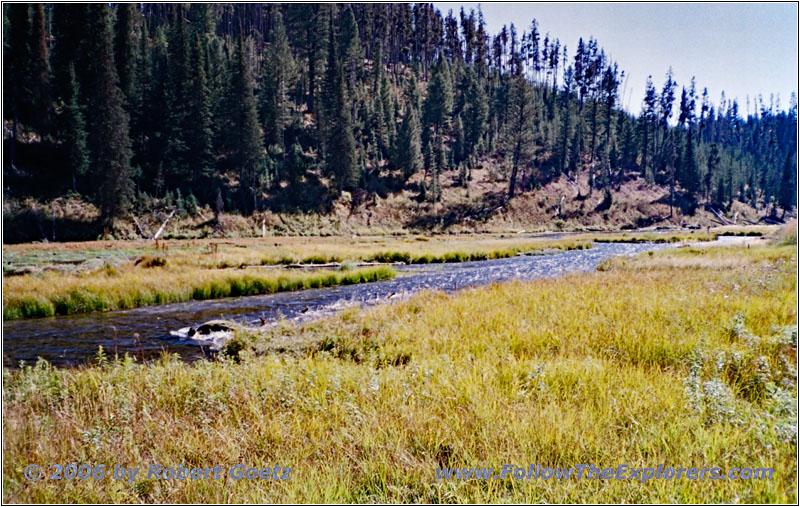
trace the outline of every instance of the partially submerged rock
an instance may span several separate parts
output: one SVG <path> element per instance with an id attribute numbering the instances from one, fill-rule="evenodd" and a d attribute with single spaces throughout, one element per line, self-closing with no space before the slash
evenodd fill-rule
<path id="1" fill-rule="evenodd" d="M 171 331 L 170 334 L 177 337 L 187 339 L 202 346 L 206 346 L 212 350 L 219 350 L 234 337 L 234 329 L 228 322 L 220 320 L 212 320 L 195 327 L 188 327 L 180 329 L 177 331 Z"/>

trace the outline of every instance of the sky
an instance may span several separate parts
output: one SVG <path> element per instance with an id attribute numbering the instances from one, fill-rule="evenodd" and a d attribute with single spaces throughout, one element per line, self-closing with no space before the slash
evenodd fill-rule
<path id="1" fill-rule="evenodd" d="M 724 89 L 727 98 L 738 98 L 740 115 L 747 114 L 747 98 L 749 94 L 752 112 L 755 97 L 760 93 L 768 105 L 770 93 L 780 94 L 780 109 L 788 109 L 790 96 L 798 87 L 798 5 L 794 3 L 607 3 L 596 2 L 575 3 L 466 3 L 434 2 L 444 16 L 451 8 L 457 17 L 462 5 L 466 11 L 481 8 L 490 34 L 497 34 L 504 24 L 514 23 L 519 35 L 530 30 L 531 19 L 536 18 L 542 37 L 547 33 L 568 45 L 569 56 L 572 61 L 579 37 L 595 37 L 601 46 L 628 76 L 622 106 L 636 114 L 640 112 L 647 77 L 652 74 L 655 87 L 660 91 L 670 65 L 678 84 L 677 101 L 682 87 L 688 87 L 692 76 L 696 77 L 698 96 L 706 86 L 712 103 L 716 108 Z"/>

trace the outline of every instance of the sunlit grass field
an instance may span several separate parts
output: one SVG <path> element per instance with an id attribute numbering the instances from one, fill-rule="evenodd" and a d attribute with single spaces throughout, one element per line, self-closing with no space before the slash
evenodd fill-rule
<path id="1" fill-rule="evenodd" d="M 797 443 L 797 246 L 685 248 L 607 262 L 599 272 L 531 282 L 495 284 L 450 295 L 427 291 L 407 301 L 365 310 L 351 309 L 335 317 L 299 326 L 288 323 L 235 338 L 244 348 L 233 358 L 187 365 L 170 356 L 146 367 L 128 358 L 117 362 L 101 357 L 97 366 L 60 370 L 42 364 L 22 370 L 4 370 L 3 469 L 4 502 L 584 502 L 797 503 Z M 651 467 L 773 467 L 771 480 L 574 480 L 436 480 L 436 468 L 526 466 L 532 463 L 555 468 L 577 465 Z M 234 465 L 294 467 L 291 480 L 145 480 L 143 471 L 133 483 L 103 479 L 26 482 L 22 472 L 26 465 L 75 462 L 145 468 L 154 463 L 169 466 L 205 467 Z"/>
<path id="2" fill-rule="evenodd" d="M 458 262 L 508 257 L 532 250 L 557 249 L 565 250 L 591 248 L 591 241 L 567 239 L 557 240 L 470 236 L 452 240 L 442 237 L 418 237 L 405 238 L 273 238 L 257 240 L 217 241 L 172 241 L 159 243 L 129 242 L 101 242 L 4 246 L 3 317 L 7 319 L 39 317 L 121 309 L 173 302 L 259 294 L 379 280 L 395 276 L 389 267 L 371 267 L 349 272 L 305 272 L 280 268 L 282 264 L 312 264 L 343 263 L 342 269 L 349 270 L 359 261 L 374 263 L 427 263 Z"/>
<path id="3" fill-rule="evenodd" d="M 720 228 L 713 231 L 627 233 L 615 234 L 584 234 L 556 239 L 514 235 L 480 235 L 476 234 L 424 236 L 318 237 L 273 237 L 257 239 L 218 240 L 175 240 L 156 242 L 99 241 L 95 242 L 3 245 L 3 319 L 15 319 L 123 309 L 162 303 L 266 293 L 382 279 L 392 275 L 388 269 L 373 269 L 356 274 L 308 273 L 280 270 L 281 266 L 294 264 L 313 265 L 342 263 L 347 269 L 358 263 L 409 263 L 420 264 L 473 261 L 510 257 L 524 252 L 591 248 L 594 241 L 643 241 L 664 242 L 712 240 L 720 233 L 744 233 L 742 229 Z M 747 228 L 747 234 L 761 234 L 770 228 Z"/>
<path id="4" fill-rule="evenodd" d="M 88 275 L 74 274 L 61 274 L 38 277 L 24 276 L 4 279 L 3 296 L 3 319 L 41 317 L 123 309 L 166 303 L 266 294 L 296 290 L 354 284 L 389 279 L 395 276 L 395 270 L 383 266 L 344 271 L 289 272 L 285 271 L 256 272 L 252 270 L 232 271 L 221 269 L 203 269 L 183 267 L 139 269 L 135 265 L 119 269 L 110 267 Z"/>

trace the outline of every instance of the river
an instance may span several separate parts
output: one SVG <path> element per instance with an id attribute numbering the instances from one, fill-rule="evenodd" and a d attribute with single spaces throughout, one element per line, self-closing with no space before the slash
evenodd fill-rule
<path id="1" fill-rule="evenodd" d="M 545 254 L 518 256 L 512 258 L 462 263 L 400 266 L 398 277 L 392 280 L 355 285 L 255 296 L 168 304 L 120 311 L 100 312 L 79 315 L 8 321 L 3 323 L 3 362 L 5 366 L 17 367 L 22 360 L 29 364 L 41 357 L 58 366 L 70 366 L 85 363 L 93 358 L 101 345 L 109 356 L 128 353 L 137 357 L 151 358 L 160 356 L 163 351 L 179 354 L 184 360 L 191 361 L 208 356 L 209 343 L 200 343 L 186 336 L 186 328 L 214 319 L 227 319 L 254 326 L 266 321 L 268 325 L 282 319 L 302 321 L 329 315 L 343 308 L 355 305 L 365 306 L 396 301 L 421 290 L 432 289 L 447 291 L 516 279 L 525 280 L 562 276 L 568 273 L 594 271 L 600 262 L 615 256 L 630 256 L 644 251 L 663 248 L 667 245 L 612 243 L 595 243 L 594 248 Z"/>

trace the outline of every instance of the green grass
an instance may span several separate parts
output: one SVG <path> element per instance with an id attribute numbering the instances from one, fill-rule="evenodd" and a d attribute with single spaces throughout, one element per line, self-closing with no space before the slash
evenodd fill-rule
<path id="1" fill-rule="evenodd" d="M 449 263 L 453 263 L 479 261 L 512 257 L 518 254 L 537 250 L 537 248 L 516 247 L 498 250 L 470 252 L 452 251 L 437 255 L 425 254 L 417 255 L 407 252 L 385 251 L 362 257 L 365 262 L 372 262 L 418 264 Z M 591 242 L 562 242 L 553 247 L 563 251 L 580 250 L 591 248 Z"/>
<path id="2" fill-rule="evenodd" d="M 8 320 L 124 309 L 167 303 L 254 295 L 368 282 L 394 278 L 395 272 L 386 266 L 348 271 L 333 271 L 282 273 L 271 272 L 259 274 L 226 271 L 218 272 L 203 271 L 192 276 L 171 277 L 167 275 L 161 280 L 161 273 L 149 274 L 154 270 L 149 270 L 145 273 L 104 274 L 104 279 L 98 275 L 90 282 L 73 281 L 72 287 L 50 286 L 42 282 L 39 293 L 21 296 L 4 294 L 3 317 Z"/>
<path id="3" fill-rule="evenodd" d="M 553 248 L 566 251 L 587 249 L 592 247 L 592 243 L 588 241 L 579 242 L 565 241 L 552 244 L 532 245 L 481 251 L 448 251 L 436 254 L 430 253 L 417 254 L 407 251 L 396 251 L 390 250 L 354 255 L 354 257 L 363 262 L 423 264 L 471 262 L 512 257 L 520 253 Z M 326 255 L 318 254 L 298 259 L 297 264 L 323 264 L 343 262 L 343 257 L 339 255 Z M 294 260 L 290 257 L 282 257 L 275 259 L 266 258 L 261 260 L 261 265 L 280 264 L 293 264 Z"/>
<path id="4" fill-rule="evenodd" d="M 127 358 L 74 369 L 53 369 L 45 363 L 3 372 L 4 502 L 220 502 L 375 503 L 797 503 L 797 259 L 795 246 L 731 247 L 689 248 L 608 263 L 605 271 L 530 282 L 497 284 L 448 295 L 429 291 L 401 303 L 365 310 L 349 309 L 335 317 L 298 326 L 288 322 L 266 331 L 238 332 L 238 362 L 225 359 L 184 365 L 173 356 L 145 366 Z M 624 462 L 633 467 L 773 467 L 773 479 L 758 481 L 664 480 L 638 481 L 436 481 L 438 467 L 496 467 L 532 464 L 561 467 L 585 463 L 611 467 Z M 115 481 L 26 481 L 22 474 L 25 465 L 73 462 L 146 467 L 151 464 L 200 466 L 244 464 L 294 467 L 292 481 L 149 481 L 141 476 L 131 484 Z"/>

